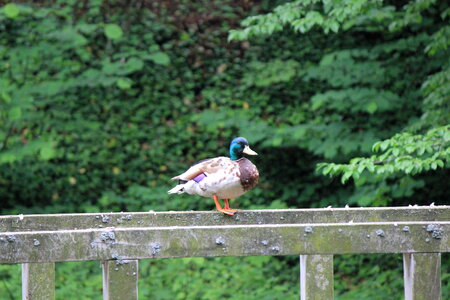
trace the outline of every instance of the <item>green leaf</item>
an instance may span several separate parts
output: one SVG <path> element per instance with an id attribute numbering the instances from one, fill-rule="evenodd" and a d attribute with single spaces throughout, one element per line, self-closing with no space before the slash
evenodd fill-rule
<path id="1" fill-rule="evenodd" d="M 10 4 L 5 5 L 3 9 L 6 16 L 10 18 L 14 18 L 18 16 L 20 11 L 18 7 L 14 4 L 12 3 L 8 3 Z"/>
<path id="2" fill-rule="evenodd" d="M 3 93 L 2 91 L 1 96 L 6 103 L 11 103 L 12 100 L 8 93 L 4 92 Z"/>
<path id="3" fill-rule="evenodd" d="M 6 152 L 4 153 L 0 153 L 0 164 L 5 163 L 9 163 L 13 162 L 17 160 L 17 156 L 14 154 L 10 152 Z"/>
<path id="4" fill-rule="evenodd" d="M 342 176 L 341 181 L 342 184 L 345 184 L 348 180 L 353 174 L 354 173 L 350 170 L 346 171 Z"/>
<path id="5" fill-rule="evenodd" d="M 41 148 L 39 153 L 42 160 L 48 160 L 54 157 L 55 157 L 56 152 L 54 148 L 50 145 L 47 145 L 42 148 Z"/>
<path id="6" fill-rule="evenodd" d="M 150 54 L 149 58 L 155 62 L 157 64 L 163 65 L 167 65 L 170 63 L 170 59 L 168 55 L 166 53 L 162 52 L 157 52 Z"/>
<path id="7" fill-rule="evenodd" d="M 374 145 L 373 143 L 372 150 L 373 152 L 377 152 L 379 151 L 381 142 L 380 141 L 376 142 Z"/>
<path id="8" fill-rule="evenodd" d="M 328 55 L 324 55 L 321 60 L 319 64 L 321 66 L 328 66 L 332 64 L 335 60 L 335 55 L 333 54 L 326 54 Z"/>
<path id="9" fill-rule="evenodd" d="M 381 151 L 384 151 L 389 147 L 390 143 L 389 145 L 389 140 L 385 140 L 384 142 L 383 140 L 380 144 L 380 147 Z"/>
<path id="10" fill-rule="evenodd" d="M 366 166 L 364 165 L 359 165 L 357 168 L 358 175 L 359 174 L 361 174 L 364 170 Z"/>
<path id="11" fill-rule="evenodd" d="M 392 151 L 392 153 L 394 156 L 398 156 L 400 153 L 400 149 L 398 148 L 393 148 Z"/>
<path id="12" fill-rule="evenodd" d="M 320 163 L 317 165 L 317 170 L 320 171 L 320 169 L 323 175 L 328 175 L 332 170 L 332 166 L 333 168 L 332 164 Z M 330 175 L 332 175 L 331 173 Z"/>
<path id="13" fill-rule="evenodd" d="M 8 116 L 11 121 L 14 121 L 20 119 L 22 115 L 22 111 L 20 107 L 16 106 L 14 107 L 12 107 L 9 111 Z"/>
<path id="14" fill-rule="evenodd" d="M 275 147 L 277 147 L 281 145 L 283 141 L 284 140 L 280 137 L 276 137 L 272 139 L 272 145 Z"/>
<path id="15" fill-rule="evenodd" d="M 339 30 L 339 23 L 335 21 L 332 21 L 329 26 L 330 26 L 330 28 L 333 32 L 337 33 Z"/>
<path id="16" fill-rule="evenodd" d="M 123 36 L 123 32 L 121 28 L 121 27 L 116 24 L 107 24 L 106 26 L 105 24 L 104 31 L 105 35 L 110 39 L 115 40 L 120 38 Z"/>
<path id="17" fill-rule="evenodd" d="M 84 33 L 89 34 L 93 32 L 98 29 L 98 25 L 92 24 L 86 24 L 82 23 L 82 24 L 77 25 L 77 29 L 81 32 Z"/>
<path id="18" fill-rule="evenodd" d="M 180 34 L 180 40 L 183 41 L 188 41 L 190 39 L 190 35 L 186 32 L 184 32 Z M 232 34 L 234 33 L 232 29 L 229 34 L 228 40 L 232 40 L 234 38 Z"/>
<path id="19" fill-rule="evenodd" d="M 130 79 L 126 78 L 119 78 L 116 83 L 119 88 L 122 89 L 129 89 L 132 85 L 132 81 Z"/>
<path id="20" fill-rule="evenodd" d="M 375 113 L 377 111 L 378 107 L 377 103 L 372 101 L 372 102 L 369 103 L 366 107 L 366 111 L 371 114 Z"/>

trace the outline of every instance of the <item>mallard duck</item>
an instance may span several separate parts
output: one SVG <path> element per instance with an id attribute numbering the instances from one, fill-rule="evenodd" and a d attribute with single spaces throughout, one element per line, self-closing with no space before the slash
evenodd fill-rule
<path id="1" fill-rule="evenodd" d="M 253 188 L 258 183 L 259 175 L 257 168 L 252 162 L 243 156 L 244 153 L 250 155 L 257 155 L 257 153 L 250 148 L 247 140 L 241 136 L 232 140 L 229 150 L 230 157 L 217 157 L 200 161 L 192 166 L 185 172 L 172 178 L 172 180 L 178 180 L 178 185 L 168 191 L 169 194 L 180 193 L 187 193 L 193 195 L 199 195 L 205 197 L 213 197 L 217 210 L 228 215 L 233 215 L 239 209 L 232 209 L 229 205 L 229 199 L 236 198 Z M 224 203 L 224 207 L 220 206 L 219 199 L 223 199 Z"/>

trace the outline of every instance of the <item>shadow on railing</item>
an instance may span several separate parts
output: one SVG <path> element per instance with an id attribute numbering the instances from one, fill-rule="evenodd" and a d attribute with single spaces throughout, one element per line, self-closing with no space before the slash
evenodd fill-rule
<path id="1" fill-rule="evenodd" d="M 353 253 L 403 253 L 405 296 L 406 300 L 440 299 L 441 291 L 440 263 L 441 253 L 450 251 L 450 207 L 444 206 L 424 207 L 357 208 L 242 211 L 231 217 L 214 212 L 158 212 L 136 213 L 72 214 L 0 216 L 0 264 L 22 264 L 23 299 L 55 299 L 55 262 L 97 260 L 103 262 L 103 299 L 137 299 L 138 260 L 160 258 L 274 255 L 300 255 L 300 299 L 333 299 L 333 255 Z"/>

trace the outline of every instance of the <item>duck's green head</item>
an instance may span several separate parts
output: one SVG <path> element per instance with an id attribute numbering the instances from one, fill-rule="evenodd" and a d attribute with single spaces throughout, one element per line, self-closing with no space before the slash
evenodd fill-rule
<path id="1" fill-rule="evenodd" d="M 241 137 L 236 137 L 238 138 L 233 139 L 230 145 L 230 151 L 229 149 L 231 161 L 232 160 L 237 160 L 241 158 L 242 158 L 244 153 L 250 155 L 257 155 L 257 153 L 251 149 L 250 148 L 248 142 L 245 138 Z"/>

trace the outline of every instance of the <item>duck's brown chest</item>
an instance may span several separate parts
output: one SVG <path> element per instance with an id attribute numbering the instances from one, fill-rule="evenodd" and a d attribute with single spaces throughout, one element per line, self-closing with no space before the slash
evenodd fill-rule
<path id="1" fill-rule="evenodd" d="M 241 184 L 244 191 L 247 191 L 251 189 L 257 185 L 259 178 L 259 173 L 255 165 L 249 160 L 245 158 L 240 158 L 242 159 L 237 160 L 239 167 Z"/>

